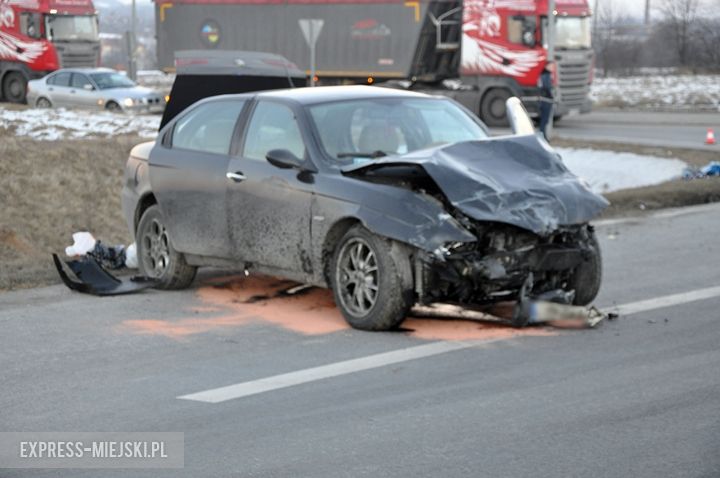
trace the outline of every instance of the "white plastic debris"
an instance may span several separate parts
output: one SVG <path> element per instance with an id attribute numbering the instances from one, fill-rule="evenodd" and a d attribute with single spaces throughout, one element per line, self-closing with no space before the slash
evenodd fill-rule
<path id="1" fill-rule="evenodd" d="M 138 267 L 137 252 L 137 247 L 135 242 L 129 245 L 125 252 L 126 256 L 125 261 L 125 266 L 128 268 L 135 269 Z"/>
<path id="2" fill-rule="evenodd" d="M 66 255 L 70 257 L 82 256 L 93 250 L 97 242 L 97 240 L 88 232 L 77 232 L 72 235 L 74 241 L 73 245 L 66 248 L 65 251 Z"/>

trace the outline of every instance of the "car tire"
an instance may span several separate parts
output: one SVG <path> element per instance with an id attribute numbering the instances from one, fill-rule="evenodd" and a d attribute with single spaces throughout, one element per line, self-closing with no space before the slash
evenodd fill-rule
<path id="1" fill-rule="evenodd" d="M 38 108 L 42 108 L 44 109 L 53 107 L 52 106 L 52 104 L 50 100 L 44 97 L 41 97 L 37 99 L 36 103 L 36 107 Z"/>
<path id="2" fill-rule="evenodd" d="M 117 102 L 113 101 L 110 101 L 106 104 L 105 109 L 110 112 L 117 113 L 123 112 L 121 107 Z"/>
<path id="3" fill-rule="evenodd" d="M 592 232 L 589 239 L 588 244 L 590 252 L 589 256 L 576 268 L 567 285 L 568 290 L 575 290 L 574 304 L 584 306 L 590 304 L 597 296 L 600 289 L 602 278 L 602 258 L 599 244 L 596 235 Z"/>
<path id="4" fill-rule="evenodd" d="M 512 96 L 508 90 L 501 88 L 491 88 L 482 98 L 480 109 L 480 114 L 482 121 L 491 127 L 504 127 L 508 126 L 508 122 L 506 114 L 506 100 Z"/>
<path id="5" fill-rule="evenodd" d="M 183 255 L 174 249 L 160 209 L 156 204 L 145 210 L 137 226 L 136 237 L 138 263 L 140 271 L 143 275 L 161 281 L 157 288 L 164 289 L 183 289 L 189 287 L 195 277 L 197 268 L 187 264 Z"/>
<path id="6" fill-rule="evenodd" d="M 374 235 L 362 226 L 358 225 L 351 228 L 338 243 L 333 255 L 331 269 L 331 283 L 336 304 L 346 320 L 351 326 L 357 329 L 372 331 L 393 330 L 402 323 L 414 301 L 410 261 L 407 253 L 401 245 L 393 241 Z"/>
<path id="7" fill-rule="evenodd" d="M 2 90 L 5 101 L 20 104 L 26 102 L 27 84 L 24 76 L 18 72 L 10 72 L 5 75 L 2 84 Z"/>

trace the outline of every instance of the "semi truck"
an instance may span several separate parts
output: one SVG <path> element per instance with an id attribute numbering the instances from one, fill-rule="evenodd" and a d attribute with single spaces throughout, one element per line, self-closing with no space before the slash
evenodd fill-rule
<path id="1" fill-rule="evenodd" d="M 27 82 L 64 67 L 93 67 L 99 65 L 100 53 L 100 44 L 98 36 L 98 19 L 92 0 L 0 0 L 0 99 L 15 103 L 26 102 Z"/>
<path id="2" fill-rule="evenodd" d="M 549 61 L 555 61 L 556 118 L 572 112 L 590 111 L 589 89 L 592 79 L 593 57 L 590 41 L 591 13 L 587 0 L 556 0 L 553 15 L 555 23 L 554 49 L 548 43 L 548 0 L 155 0 L 158 61 L 163 70 L 172 71 L 175 50 L 251 50 L 280 54 L 310 74 L 311 54 L 300 24 L 305 19 L 323 20 L 315 49 L 315 77 L 320 84 L 385 84 L 451 96 L 477 114 L 490 126 L 505 125 L 505 100 L 511 96 L 521 97 L 530 114 L 538 115 L 538 77 Z M 548 58 L 548 51 L 554 51 L 553 58 Z"/>

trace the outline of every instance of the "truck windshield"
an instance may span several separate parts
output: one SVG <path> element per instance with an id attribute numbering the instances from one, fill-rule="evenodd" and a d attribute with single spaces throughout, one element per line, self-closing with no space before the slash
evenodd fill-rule
<path id="1" fill-rule="evenodd" d="M 101 91 L 102 90 L 116 88 L 128 88 L 136 86 L 134 82 L 125 76 L 119 73 L 108 72 L 104 73 L 94 73 L 90 75 L 93 80 Z"/>
<path id="2" fill-rule="evenodd" d="M 56 41 L 98 41 L 98 26 L 96 16 L 92 15 L 72 16 L 74 15 L 51 15 L 47 17 L 47 25 L 48 39 Z"/>
<path id="3" fill-rule="evenodd" d="M 485 139 L 487 135 L 483 127 L 467 113 L 451 101 L 431 98 L 382 98 L 384 99 L 339 101 L 312 106 L 309 109 L 323 146 L 327 154 L 342 164 L 350 162 L 363 162 L 387 155 L 402 154 L 430 147 L 465 141 Z"/>
<path id="4" fill-rule="evenodd" d="M 591 47 L 591 21 L 590 17 L 565 17 L 559 16 L 556 21 L 556 49 L 587 49 Z"/>

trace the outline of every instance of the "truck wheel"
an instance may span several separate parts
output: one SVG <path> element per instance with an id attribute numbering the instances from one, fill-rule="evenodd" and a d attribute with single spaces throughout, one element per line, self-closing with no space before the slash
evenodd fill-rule
<path id="1" fill-rule="evenodd" d="M 52 107 L 52 103 L 48 99 L 44 97 L 40 97 L 36 102 L 36 107 L 39 108 L 50 108 Z"/>
<path id="2" fill-rule="evenodd" d="M 414 300 L 411 276 L 409 281 L 403 271 L 410 271 L 409 258 L 391 241 L 374 235 L 361 226 L 355 226 L 349 230 L 339 242 L 333 255 L 331 280 L 335 301 L 348 323 L 354 328 L 371 331 L 390 330 L 400 325 L 404 319 Z"/>
<path id="3" fill-rule="evenodd" d="M 600 289 L 602 278 L 602 260 L 600 248 L 597 238 L 593 231 L 588 244 L 592 254 L 576 268 L 567 285 L 568 290 L 575 289 L 575 295 L 574 304 L 584 306 L 590 304 L 596 297 Z"/>
<path id="4" fill-rule="evenodd" d="M 8 72 L 4 78 L 2 87 L 5 100 L 11 103 L 25 103 L 26 101 L 27 84 L 24 76 L 18 72 Z"/>
<path id="5" fill-rule="evenodd" d="M 195 276 L 197 268 L 186 263 L 184 256 L 173 248 L 171 241 L 160 210 L 157 205 L 152 205 L 144 212 L 138 224 L 136 235 L 138 262 L 140 272 L 145 276 L 160 280 L 159 289 L 183 289 L 189 287 Z"/>
<path id="6" fill-rule="evenodd" d="M 506 114 L 506 101 L 511 95 L 508 90 L 500 88 L 492 88 L 483 97 L 480 108 L 480 114 L 481 118 L 488 126 L 495 127 L 504 127 L 508 125 Z"/>

